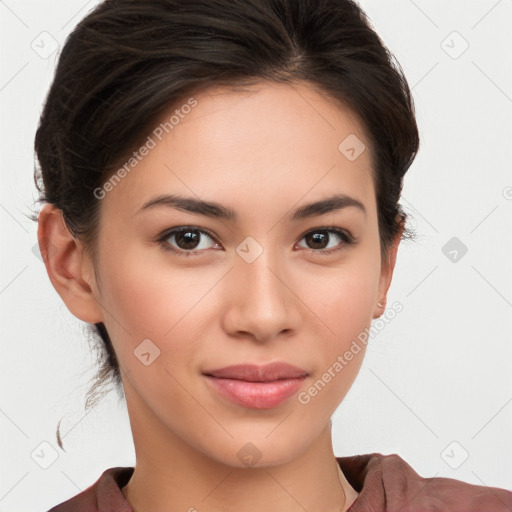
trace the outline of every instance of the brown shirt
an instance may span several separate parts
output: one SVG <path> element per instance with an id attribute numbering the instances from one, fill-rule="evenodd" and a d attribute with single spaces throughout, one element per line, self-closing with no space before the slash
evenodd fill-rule
<path id="1" fill-rule="evenodd" d="M 337 460 L 346 478 L 359 495 L 348 510 L 350 512 L 512 512 L 512 492 L 501 488 L 474 485 L 453 479 L 445 478 L 422 478 L 399 455 L 384 455 L 376 453 L 346 457 L 338 457 Z M 105 470 L 96 482 L 79 494 L 52 508 L 49 512 L 134 512 L 120 491 L 128 482 L 134 470 L 134 467 L 116 467 Z"/>

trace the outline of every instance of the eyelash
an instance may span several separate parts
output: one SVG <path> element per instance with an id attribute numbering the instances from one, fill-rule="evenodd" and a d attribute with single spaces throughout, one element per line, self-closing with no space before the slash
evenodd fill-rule
<path id="1" fill-rule="evenodd" d="M 213 234 L 207 230 L 193 226 L 181 226 L 181 227 L 169 229 L 162 233 L 156 240 L 162 247 L 165 251 L 170 251 L 180 256 L 188 257 L 201 255 L 205 250 L 195 251 L 197 250 L 186 251 L 172 247 L 167 240 L 173 235 L 189 231 L 198 232 L 211 238 L 214 242 L 218 244 Z M 307 251 L 316 255 L 325 255 L 334 253 L 345 248 L 356 244 L 357 240 L 346 231 L 339 228 L 327 227 L 318 227 L 307 232 L 299 239 L 301 240 L 311 233 L 324 232 L 332 233 L 338 236 L 343 241 L 335 248 L 318 250 L 306 248 Z"/>

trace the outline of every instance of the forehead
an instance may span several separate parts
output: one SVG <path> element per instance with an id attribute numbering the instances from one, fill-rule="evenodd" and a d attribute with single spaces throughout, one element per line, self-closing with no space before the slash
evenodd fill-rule
<path id="1" fill-rule="evenodd" d="M 152 195 L 177 192 L 225 203 L 230 206 L 255 207 L 262 204 L 296 202 L 306 195 L 320 196 L 336 192 L 357 194 L 361 200 L 369 201 L 374 196 L 369 141 L 357 117 L 348 106 L 336 103 L 307 84 L 281 84 L 264 82 L 243 91 L 222 87 L 210 88 L 192 96 L 186 96 L 167 111 L 149 132 L 133 161 L 124 167 L 129 169 L 106 196 L 104 208 L 111 206 L 135 211 Z"/>

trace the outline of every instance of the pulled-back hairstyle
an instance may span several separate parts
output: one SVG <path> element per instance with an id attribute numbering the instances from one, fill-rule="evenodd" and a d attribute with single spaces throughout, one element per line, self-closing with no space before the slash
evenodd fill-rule
<path id="1" fill-rule="evenodd" d="M 94 257 L 100 202 L 94 191 L 104 184 L 165 111 L 185 97 L 213 86 L 239 87 L 266 81 L 293 83 L 306 82 L 332 100 L 334 105 L 345 105 L 359 117 L 370 143 L 377 205 L 381 253 L 384 259 L 394 237 L 403 226 L 406 216 L 399 204 L 403 177 L 416 156 L 419 140 L 412 97 L 401 67 L 374 31 L 366 15 L 353 0 L 105 0 L 90 12 L 69 35 L 61 51 L 53 81 L 48 93 L 35 138 L 37 162 L 34 178 L 42 200 L 60 208 L 69 231 L 84 243 L 84 249 Z M 104 323 L 97 323 L 91 332 L 100 352 L 99 369 L 87 393 L 86 409 L 93 407 L 111 380 L 120 391 L 122 383 L 116 356 Z M 402 237 L 409 237 L 413 234 L 407 227 Z"/>

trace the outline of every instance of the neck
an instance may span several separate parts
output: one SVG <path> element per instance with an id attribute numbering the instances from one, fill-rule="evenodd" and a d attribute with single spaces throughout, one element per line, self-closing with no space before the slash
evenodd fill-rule
<path id="1" fill-rule="evenodd" d="M 201 511 L 220 512 L 275 510 L 282 512 L 345 512 L 356 498 L 358 493 L 348 483 L 335 459 L 331 438 L 331 426 L 329 422 L 318 437 L 307 450 L 294 459 L 283 464 L 265 467 L 235 467 L 226 465 L 204 455 L 166 431 L 165 442 L 161 436 L 153 435 L 137 439 L 138 429 L 132 424 L 137 457 L 134 473 L 126 486 L 121 490 L 135 512 Z"/>

